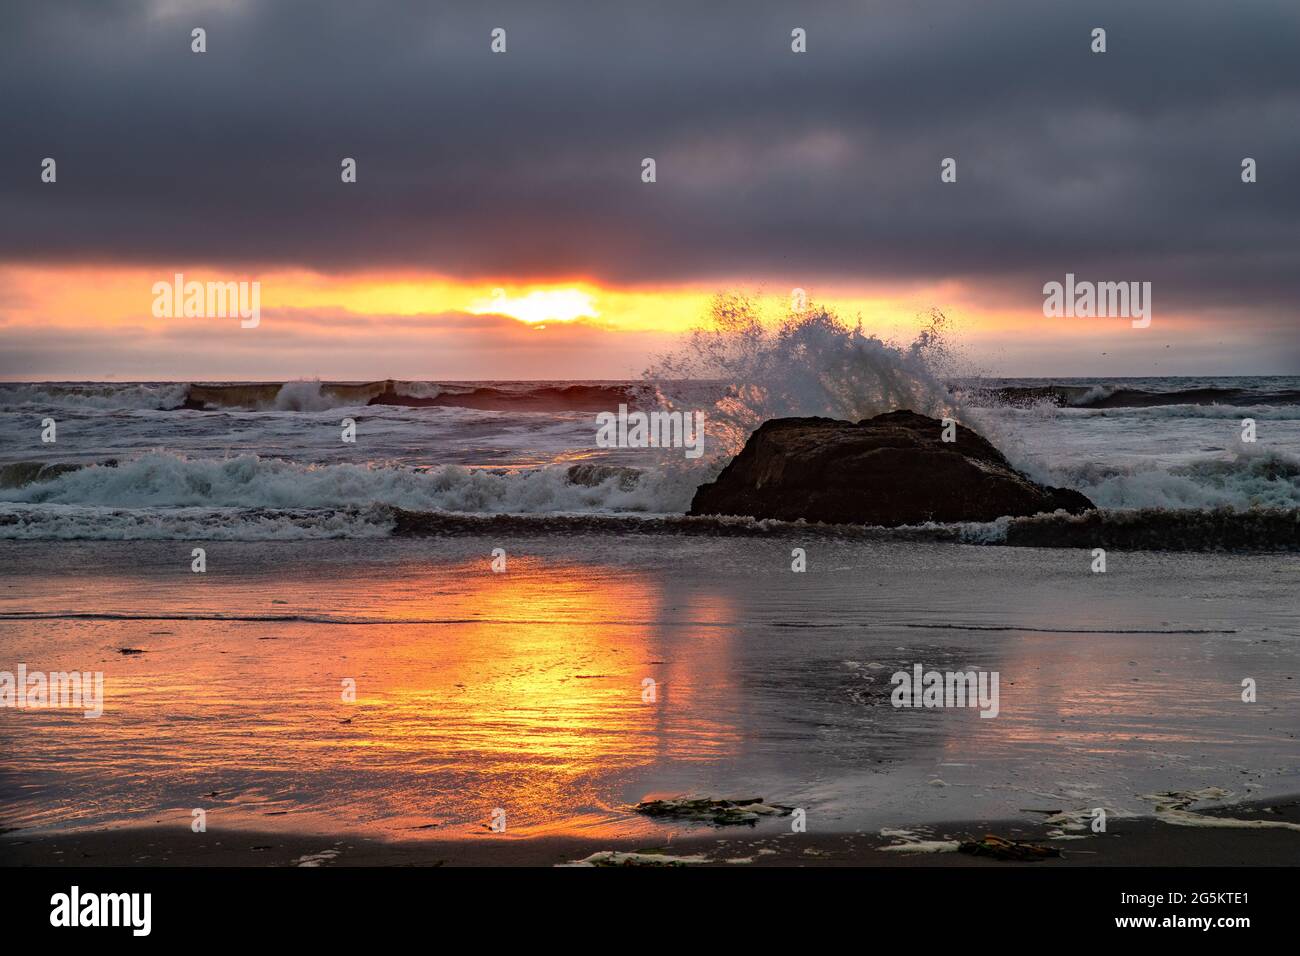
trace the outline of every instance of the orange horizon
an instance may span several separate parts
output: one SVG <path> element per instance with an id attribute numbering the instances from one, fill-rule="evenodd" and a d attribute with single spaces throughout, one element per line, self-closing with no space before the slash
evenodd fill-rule
<path id="1" fill-rule="evenodd" d="M 761 316 L 772 321 L 790 313 L 796 287 L 734 279 L 671 285 L 611 284 L 580 276 L 521 281 L 507 278 L 465 279 L 408 270 L 328 274 L 302 269 L 236 272 L 193 263 L 160 266 L 86 265 L 0 265 L 0 332 L 10 353 L 26 346 L 44 355 L 48 369 L 14 355 L 14 367 L 0 367 L 1 380 L 280 381 L 290 379 L 357 381 L 434 378 L 456 380 L 621 380 L 638 376 L 654 356 L 679 346 L 683 334 L 706 324 L 717 293 L 738 290 L 751 295 Z M 983 291 L 953 280 L 925 283 L 804 285 L 806 300 L 886 341 L 907 344 L 929 323 L 932 309 L 944 312 L 955 341 L 986 374 L 1161 374 L 1160 359 L 1195 357 L 1202 366 L 1162 374 L 1204 374 L 1225 331 L 1214 315 L 1158 314 L 1152 328 L 1135 332 L 1122 320 L 1068 320 L 1043 318 L 1040 299 L 997 305 Z M 256 329 L 224 318 L 155 318 L 151 308 L 155 283 L 171 283 L 178 272 L 186 281 L 257 282 L 262 316 Z M 1098 372 L 1024 371 L 1050 356 L 1058 363 L 1091 357 Z M 1128 357 L 1130 369 L 1106 371 L 1111 356 Z M 84 341 L 82 354 L 66 347 Z"/>

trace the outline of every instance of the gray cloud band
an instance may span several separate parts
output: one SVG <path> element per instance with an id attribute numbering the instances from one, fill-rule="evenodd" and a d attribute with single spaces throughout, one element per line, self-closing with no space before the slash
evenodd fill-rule
<path id="1" fill-rule="evenodd" d="M 1236 305 L 1293 303 L 1300 289 L 1300 125 L 1300 72 L 1293 68 L 1300 9 L 1287 0 L 1191 9 L 1176 0 L 1046 8 L 1037 2 L 899 4 L 819 3 L 805 9 L 770 3 L 598 5 L 578 1 L 541 6 L 519 2 L 452 10 L 405 3 L 146 4 L 96 2 L 18 6 L 0 37 L 0 108 L 8 126 L 0 173 L 0 261 L 204 262 L 329 270 L 421 268 L 458 276 L 581 274 L 616 283 L 795 276 L 805 281 L 961 278 L 1013 288 L 1032 306 L 1045 273 L 1138 274 L 1160 286 L 1166 309 L 1204 305 L 1207 294 Z M 59 158 L 58 206 L 36 177 L 42 156 Z M 1243 155 L 1260 161 L 1259 179 L 1245 195 L 1237 174 Z M 492 55 L 488 35 L 499 24 L 510 28 L 509 53 Z M 1111 45 L 1104 57 L 1089 52 L 1089 30 L 1105 25 Z M 957 184 L 940 184 L 940 159 L 954 156 L 961 166 Z M 342 157 L 357 158 L 358 183 L 338 188 Z M 190 54 L 189 30 L 207 29 L 207 54 Z M 807 54 L 790 52 L 791 28 L 807 30 Z M 643 185 L 640 161 L 655 156 L 658 181 Z"/>

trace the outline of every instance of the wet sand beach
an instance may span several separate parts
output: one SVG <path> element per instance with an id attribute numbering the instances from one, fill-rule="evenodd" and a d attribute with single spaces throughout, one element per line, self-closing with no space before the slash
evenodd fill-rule
<path id="1" fill-rule="evenodd" d="M 736 845 L 735 858 L 751 856 L 745 835 L 647 819 L 631 806 L 652 797 L 756 797 L 805 811 L 808 830 L 794 841 L 784 818 L 760 826 L 785 863 L 899 857 L 871 849 L 882 828 L 972 834 L 981 826 L 944 821 L 996 821 L 993 832 L 1037 834 L 1044 809 L 1075 815 L 1104 807 L 1111 831 L 1102 838 L 1062 842 L 1074 861 L 1099 844 L 1115 862 L 1277 859 L 1295 840 L 1292 832 L 1145 826 L 1163 792 L 1211 794 L 1191 808 L 1283 799 L 1300 792 L 1295 756 L 1300 720 L 1300 609 L 1278 598 L 1295 572 L 1289 556 L 1113 553 L 1107 574 L 1091 574 L 1087 551 L 800 539 L 797 530 L 762 538 L 726 539 L 602 535 L 269 543 L 206 542 L 207 572 L 193 573 L 188 542 L 1 543 L 0 629 L 9 662 L 47 671 L 103 671 L 104 716 L 90 720 L 68 709 L 0 709 L 0 826 L 17 861 L 55 863 L 53 848 L 122 864 L 143 856 L 193 860 L 192 813 L 206 813 L 208 851 L 283 863 L 351 840 L 351 861 L 556 862 L 561 857 L 617 847 Z M 999 673 L 999 712 L 891 707 L 889 674 L 916 666 Z M 791 572 L 791 548 L 806 546 L 808 571 Z M 508 552 L 505 572 L 490 569 L 495 547 Z M 1241 700 L 1245 678 L 1258 684 L 1254 703 Z M 484 834 L 499 809 L 507 832 Z"/>

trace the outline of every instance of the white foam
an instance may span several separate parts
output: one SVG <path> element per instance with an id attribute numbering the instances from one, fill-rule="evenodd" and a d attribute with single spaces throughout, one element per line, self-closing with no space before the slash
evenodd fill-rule
<path id="1" fill-rule="evenodd" d="M 1170 824 L 1206 828 L 1255 829 L 1284 829 L 1300 831 L 1300 824 L 1278 820 L 1258 819 L 1249 820 L 1225 817 L 1213 817 L 1185 810 L 1166 810 L 1157 812 L 1157 819 Z"/>
<path id="2" fill-rule="evenodd" d="M 907 853 L 939 853 L 956 852 L 960 845 L 960 841 L 919 841 L 883 846 L 878 849 L 886 852 Z"/>
<path id="3" fill-rule="evenodd" d="M 1173 406 L 1117 412 L 1139 411 L 1161 419 L 1159 426 L 1145 418 L 1073 410 L 971 409 L 966 413 L 973 426 L 1005 454 L 1012 464 L 1040 483 L 1079 490 L 1101 508 L 1125 510 L 1143 508 L 1204 509 L 1300 508 L 1300 422 L 1286 421 L 1260 425 L 1260 439 L 1253 443 L 1240 442 L 1241 428 L 1233 419 L 1252 416 L 1256 409 L 1238 409 L 1223 417 L 1230 421 L 1197 417 L 1215 406 Z"/>
<path id="4" fill-rule="evenodd" d="M 507 473 L 449 465 L 428 469 L 341 464 L 309 465 L 248 455 L 225 459 L 197 459 L 157 452 L 112 467 L 93 465 L 44 482 L 0 490 L 0 502 L 132 508 L 363 508 L 377 503 L 415 511 L 443 511 L 498 514 L 521 513 L 592 512 L 682 513 L 687 509 L 697 480 L 685 470 L 646 470 L 634 482 L 616 471 L 594 485 L 570 483 L 567 467 L 557 466 Z"/>
<path id="5" fill-rule="evenodd" d="M 320 381 L 296 381 L 284 383 L 276 394 L 273 406 L 276 411 L 322 411 L 350 404 L 355 405 L 356 401 L 346 402 L 322 393 Z"/>
<path id="6" fill-rule="evenodd" d="M 1188 508 L 1201 509 L 1298 508 L 1300 503 L 1300 459 L 1280 452 L 1243 446 L 1230 457 L 1205 457 L 1167 468 L 1155 461 L 1134 464 L 1125 469 L 1112 469 L 1110 474 L 1098 474 L 1094 466 L 1053 469 L 1047 480 L 1079 489 L 1100 507 L 1122 509 L 1157 507 L 1171 509 Z"/>
<path id="7" fill-rule="evenodd" d="M 339 855 L 339 851 L 335 850 L 325 850 L 318 853 L 305 855 L 295 860 L 294 864 L 299 867 L 309 867 L 307 868 L 319 867 L 323 864 L 335 860 Z"/>
<path id="8" fill-rule="evenodd" d="M 555 865 L 563 867 L 628 866 L 662 866 L 695 865 L 709 863 L 709 858 L 702 856 L 677 856 L 665 854 L 615 851 L 598 851 L 581 860 Z M 729 862 L 750 862 L 746 860 Z"/>

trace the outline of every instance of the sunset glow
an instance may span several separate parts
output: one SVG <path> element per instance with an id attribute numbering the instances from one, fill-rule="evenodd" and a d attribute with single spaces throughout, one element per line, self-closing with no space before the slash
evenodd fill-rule
<path id="1" fill-rule="evenodd" d="M 581 318 L 599 318 L 591 293 L 575 289 L 537 289 L 519 294 L 510 294 L 505 289 L 496 288 L 489 300 L 476 300 L 468 310 L 475 314 L 502 314 L 530 323 L 540 323 L 550 321 L 571 321 Z"/>
<path id="2" fill-rule="evenodd" d="M 144 379 L 263 379 L 322 375 L 351 380 L 389 376 L 469 378 L 500 375 L 505 354 L 509 374 L 521 379 L 635 377 L 685 333 L 707 321 L 714 296 L 721 291 L 752 296 L 766 320 L 776 322 L 791 311 L 792 290 L 802 289 L 812 307 L 830 309 L 844 321 L 886 340 L 908 343 L 939 308 L 967 363 L 984 370 L 1021 367 L 1035 356 L 1055 355 L 1055 362 L 1104 365 L 1138 360 L 1128 323 L 1101 320 L 1044 318 L 1034 289 L 991 298 L 962 281 L 802 284 L 772 280 L 753 287 L 738 277 L 720 277 L 707 283 L 655 286 L 604 284 L 585 278 L 559 277 L 550 282 L 467 281 L 427 272 L 325 274 L 306 270 L 232 270 L 197 262 L 136 266 L 85 264 L 0 266 L 0 286 L 8 295 L 0 320 L 0 335 L 19 337 L 35 354 L 0 370 L 0 379 L 75 379 L 67 365 L 78 353 L 65 347 L 71 334 L 87 351 L 82 376 Z M 197 280 L 238 279 L 260 282 L 263 319 L 257 331 L 217 319 L 156 319 L 150 313 L 152 284 L 178 274 Z M 1193 372 L 1215 354 L 1231 313 L 1163 311 L 1139 341 L 1170 372 Z M 347 360 L 336 350 L 345 341 L 353 352 Z M 277 361 L 267 347 L 285 350 Z"/>

